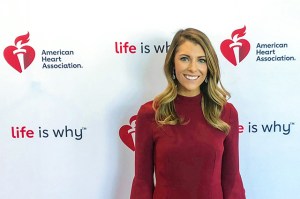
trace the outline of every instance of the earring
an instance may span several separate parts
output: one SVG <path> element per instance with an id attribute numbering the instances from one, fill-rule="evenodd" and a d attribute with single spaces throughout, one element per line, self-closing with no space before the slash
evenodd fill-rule
<path id="1" fill-rule="evenodd" d="M 176 79 L 175 72 L 175 66 L 173 69 L 172 75 L 172 79 L 175 80 Z"/>
<path id="2" fill-rule="evenodd" d="M 205 83 L 208 83 L 208 78 L 206 77 L 205 79 Z"/>

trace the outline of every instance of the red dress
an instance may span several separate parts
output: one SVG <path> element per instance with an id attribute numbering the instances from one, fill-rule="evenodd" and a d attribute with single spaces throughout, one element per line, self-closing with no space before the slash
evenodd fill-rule
<path id="1" fill-rule="evenodd" d="M 130 199 L 245 199 L 245 192 L 239 169 L 239 157 L 238 142 L 239 138 L 238 125 L 238 114 L 235 108 L 231 103 L 227 103 L 224 107 L 221 118 L 231 126 L 231 130 L 227 136 L 219 130 L 209 125 L 204 118 L 201 107 L 201 94 L 194 97 L 186 97 L 178 95 L 175 101 L 175 108 L 178 115 L 189 121 L 186 125 L 168 125 L 158 126 L 155 121 L 152 106 L 152 101 L 148 102 L 140 107 L 136 122 L 135 143 L 136 147 L 135 154 L 135 176 L 133 180 Z"/>

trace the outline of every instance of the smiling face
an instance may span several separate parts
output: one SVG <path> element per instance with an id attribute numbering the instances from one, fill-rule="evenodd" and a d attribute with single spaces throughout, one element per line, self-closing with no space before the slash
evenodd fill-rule
<path id="1" fill-rule="evenodd" d="M 207 75 L 207 67 L 205 54 L 203 48 L 198 44 L 192 42 L 187 40 L 178 47 L 174 58 L 175 70 L 176 77 L 178 81 L 178 94 L 185 96 L 192 97 L 200 94 L 200 86 L 204 81 Z"/>

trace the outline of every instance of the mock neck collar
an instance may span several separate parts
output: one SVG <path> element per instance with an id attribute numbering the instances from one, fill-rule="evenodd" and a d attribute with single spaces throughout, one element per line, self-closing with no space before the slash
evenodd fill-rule
<path id="1" fill-rule="evenodd" d="M 198 104 L 200 103 L 202 98 L 202 94 L 201 93 L 195 96 L 189 97 L 190 96 L 185 96 L 177 94 L 177 96 L 175 100 L 177 102 L 181 104 Z"/>

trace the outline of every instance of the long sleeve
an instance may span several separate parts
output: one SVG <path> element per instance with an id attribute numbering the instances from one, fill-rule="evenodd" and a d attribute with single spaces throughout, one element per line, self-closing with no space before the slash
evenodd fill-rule
<path id="1" fill-rule="evenodd" d="M 245 199 L 245 192 L 239 169 L 239 132 L 238 127 L 239 123 L 238 118 L 238 112 L 232 104 L 228 104 L 230 112 L 229 118 L 231 129 L 224 142 L 224 150 L 222 162 L 222 183 L 223 195 L 223 199 Z"/>
<path id="2" fill-rule="evenodd" d="M 149 103 L 143 106 L 142 106 L 139 111 L 137 115 L 135 135 L 135 175 L 132 184 L 130 199 L 152 199 L 153 197 L 154 184 L 153 179 L 154 166 L 153 155 L 153 134 L 151 130 L 152 121 L 154 120 L 153 115 L 151 111 L 153 112 Z"/>

